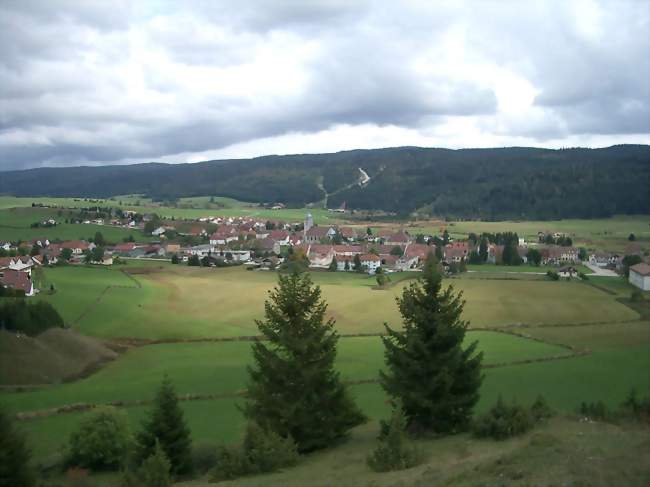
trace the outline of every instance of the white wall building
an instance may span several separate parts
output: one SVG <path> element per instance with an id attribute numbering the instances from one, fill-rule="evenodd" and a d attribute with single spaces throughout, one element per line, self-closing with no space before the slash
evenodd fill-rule
<path id="1" fill-rule="evenodd" d="M 644 263 L 640 263 L 630 267 L 629 272 L 629 282 L 640 289 L 646 291 L 650 291 L 650 264 Z"/>

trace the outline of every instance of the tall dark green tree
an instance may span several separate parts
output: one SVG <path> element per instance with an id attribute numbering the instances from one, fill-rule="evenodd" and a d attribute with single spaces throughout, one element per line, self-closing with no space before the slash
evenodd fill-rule
<path id="1" fill-rule="evenodd" d="M 138 449 L 137 454 L 139 460 L 143 461 L 155 453 L 157 440 L 171 464 L 171 471 L 174 475 L 187 473 L 192 470 L 191 451 L 191 440 L 190 431 L 185 421 L 183 411 L 180 407 L 175 390 L 169 378 L 165 376 L 157 393 L 152 410 L 148 418 L 143 422 L 141 431 L 137 436 Z"/>
<path id="2" fill-rule="evenodd" d="M 483 237 L 480 242 L 478 254 L 483 262 L 486 262 L 488 258 L 488 243 L 487 238 Z"/>
<path id="3" fill-rule="evenodd" d="M 0 405 L 0 487 L 30 487 L 36 485 L 35 478 L 29 463 L 30 459 L 30 453 L 26 445 L 25 439 L 14 426 L 7 412 Z"/>
<path id="4" fill-rule="evenodd" d="M 474 407 L 479 398 L 479 390 L 482 380 L 481 370 L 482 354 L 476 351 L 477 341 L 463 347 L 468 322 L 461 319 L 464 303 L 461 293 L 455 294 L 452 285 L 442 291 L 441 278 L 435 259 L 429 258 L 426 262 L 422 277 L 404 290 L 402 295 L 397 301 L 404 323 L 403 331 L 392 329 L 386 324 L 387 336 L 383 337 L 387 370 L 380 372 L 380 382 L 391 398 L 401 401 L 410 431 L 423 432 L 453 433 L 467 428 Z"/>
<path id="5" fill-rule="evenodd" d="M 280 275 L 277 287 L 270 291 L 269 298 L 265 303 L 265 319 L 256 323 L 267 341 L 258 341 L 253 346 L 254 367 L 249 367 L 250 378 L 247 401 L 244 410 L 246 416 L 261 426 L 282 436 L 293 438 L 300 452 L 308 452 L 329 446 L 345 437 L 351 428 L 363 422 L 364 417 L 353 401 L 334 367 L 338 338 L 333 319 L 325 320 L 327 305 L 321 298 L 321 291 L 318 286 L 314 286 L 308 274 L 293 273 L 285 276 Z"/>

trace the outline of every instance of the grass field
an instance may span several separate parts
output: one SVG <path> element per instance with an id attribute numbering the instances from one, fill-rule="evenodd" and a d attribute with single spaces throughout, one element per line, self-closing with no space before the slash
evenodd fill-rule
<path id="1" fill-rule="evenodd" d="M 111 198 L 87 201 L 82 198 L 22 197 L 0 196 L 0 210 L 12 208 L 26 208 L 31 207 L 32 203 L 70 208 L 76 208 L 92 206 L 110 206 L 145 213 L 157 213 L 162 217 L 171 218 L 194 219 L 210 216 L 248 216 L 262 219 L 281 220 L 293 222 L 303 222 L 307 211 L 311 213 L 316 223 L 336 223 L 342 221 L 341 214 L 329 212 L 324 208 L 268 209 L 249 203 L 241 202 L 230 198 L 214 197 L 215 203 L 210 203 L 210 196 L 187 198 L 181 198 L 178 202 L 176 207 L 164 206 L 153 202 L 149 199 L 138 195 L 124 195 Z"/>
<path id="2" fill-rule="evenodd" d="M 509 231 L 515 232 L 528 241 L 536 242 L 538 232 L 563 233 L 572 237 L 575 246 L 584 246 L 590 249 L 596 248 L 612 251 L 622 251 L 629 244 L 628 237 L 633 233 L 636 237 L 636 243 L 646 250 L 650 250 L 650 215 L 627 216 L 621 215 L 610 218 L 588 220 L 570 219 L 551 221 L 500 221 L 494 222 L 476 221 L 438 222 L 434 225 L 428 225 L 424 222 L 416 226 L 406 227 L 413 233 L 428 233 L 437 234 L 445 227 L 449 233 L 457 237 L 465 237 L 472 232 L 478 234 L 485 232 L 493 233 Z"/>
<path id="3" fill-rule="evenodd" d="M 593 354 L 568 359 L 486 369 L 478 411 L 486 411 L 500 395 L 509 400 L 529 402 L 542 393 L 554 408 L 564 411 L 574 411 L 582 401 L 604 400 L 610 407 L 616 407 L 633 386 L 643 393 L 650 393 L 650 321 L 633 323 L 593 325 L 581 327 L 530 328 L 525 331 L 535 337 L 591 348 Z M 144 347 L 124 356 L 94 376 L 76 383 L 58 386 L 41 391 L 0 395 L 1 400 L 14 410 L 36 408 L 67 402 L 114 399 L 118 392 L 125 397 L 140 398 L 145 391 L 153 391 L 163 373 L 168 372 L 181 392 L 197 389 L 213 391 L 240 388 L 246 379 L 241 366 L 241 357 L 247 354 L 249 344 L 234 343 L 206 344 L 160 345 Z M 182 403 L 195 441 L 234 442 L 240 439 L 244 421 L 236 406 L 242 399 L 227 398 L 214 400 L 201 400 Z M 84 414 L 74 413 L 20 423 L 35 444 L 37 458 L 44 460 L 55 457 Z M 478 338 L 485 352 L 487 362 L 518 358 L 526 354 L 532 357 L 557 352 L 556 348 L 544 344 L 492 332 L 472 332 L 468 338 Z M 338 363 L 344 377 L 362 377 L 381 366 L 380 346 L 377 338 L 343 338 L 341 344 Z M 385 395 L 377 384 L 362 384 L 351 387 L 353 395 L 366 414 L 374 421 L 389 414 Z M 126 408 L 135 428 L 146 411 L 144 407 Z"/>
<path id="4" fill-rule="evenodd" d="M 536 266 L 530 265 L 508 266 L 489 264 L 468 264 L 466 268 L 470 271 L 485 273 L 545 273 L 550 270 L 557 271 L 558 267 L 548 266 Z M 592 274 L 593 272 L 588 267 L 581 265 L 575 265 L 576 270 L 585 274 Z"/>
<path id="5" fill-rule="evenodd" d="M 140 289 L 117 269 L 105 269 L 68 267 L 45 270 L 45 282 L 54 284 L 58 292 L 38 298 L 50 301 L 60 309 L 65 320 L 83 333 L 105 338 L 124 337 L 166 339 L 241 336 L 257 334 L 255 319 L 262 318 L 264 300 L 278 278 L 274 272 L 246 271 L 242 268 L 211 269 L 177 266 L 149 264 L 136 277 L 142 285 Z M 615 296 L 581 282 L 520 281 L 516 280 L 499 281 L 461 278 L 445 282 L 462 291 L 467 302 L 464 315 L 474 327 L 489 327 L 519 323 L 536 324 L 543 323 L 560 324 L 638 319 L 638 314 L 617 301 Z M 345 334 L 382 332 L 384 322 L 398 327 L 401 321 L 394 299 L 409 281 L 400 282 L 387 290 L 374 290 L 375 280 L 360 274 L 312 272 L 313 281 L 321 286 L 324 298 L 329 302 L 328 314 L 336 319 L 338 331 Z M 111 289 L 98 301 L 99 294 L 108 284 L 128 287 Z M 138 273 L 139 262 L 132 261 L 124 268 Z"/>
<path id="6" fill-rule="evenodd" d="M 81 224 L 74 224 L 64 223 L 67 213 L 59 216 L 59 210 L 48 208 L 37 208 L 26 207 L 22 208 L 10 208 L 0 209 L 0 242 L 11 241 L 23 241 L 46 237 L 50 239 L 75 240 L 94 238 L 96 232 L 101 232 L 105 240 L 110 243 L 120 243 L 126 238 L 132 236 L 139 241 L 149 241 L 152 237 L 146 237 L 140 230 L 133 230 L 107 225 Z M 32 223 L 39 222 L 52 217 L 60 223 L 53 227 L 31 228 Z"/>
<path id="7" fill-rule="evenodd" d="M 105 403 L 115 400 L 130 401 L 152 398 L 164 374 L 168 374 L 181 394 L 233 394 L 246 388 L 247 375 L 246 366 L 250 364 L 250 342 L 223 342 L 219 343 L 182 343 L 151 345 L 133 349 L 88 378 L 71 383 L 54 386 L 35 391 L 4 396 L 4 402 L 12 411 L 26 411 L 54 407 L 77 402 L 82 398 L 84 402 Z M 478 340 L 480 350 L 485 353 L 485 364 L 495 364 L 569 354 L 567 350 L 560 347 L 501 333 L 480 331 L 468 334 L 468 341 Z M 343 379 L 353 381 L 377 378 L 379 369 L 383 368 L 383 346 L 379 337 L 355 337 L 340 339 L 337 366 Z"/>

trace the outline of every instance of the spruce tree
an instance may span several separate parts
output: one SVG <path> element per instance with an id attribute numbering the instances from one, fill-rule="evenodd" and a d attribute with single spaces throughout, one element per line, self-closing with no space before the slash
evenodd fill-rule
<path id="1" fill-rule="evenodd" d="M 324 320 L 327 305 L 321 298 L 320 288 L 313 285 L 309 275 L 293 273 L 287 276 L 280 276 L 278 286 L 272 290 L 265 304 L 265 319 L 256 323 L 266 341 L 258 341 L 253 346 L 254 367 L 249 367 L 250 381 L 248 391 L 248 399 L 244 409 L 245 415 L 262 427 L 285 437 L 291 437 L 296 443 L 300 452 L 307 452 L 328 446 L 345 437 L 349 429 L 363 422 L 364 417 L 354 403 L 334 367 L 338 337 L 334 329 L 334 319 Z"/>
<path id="2" fill-rule="evenodd" d="M 0 487 L 13 487 L 17 486 L 30 487 L 36 485 L 35 478 L 29 464 L 30 454 L 24 438 L 14 426 L 8 414 L 0 406 Z"/>
<path id="3" fill-rule="evenodd" d="M 175 475 L 188 473 L 192 470 L 191 451 L 191 440 L 190 431 L 185 421 L 183 411 L 178 402 L 178 398 L 171 382 L 167 376 L 165 376 L 156 396 L 151 414 L 143 423 L 141 432 L 137 436 L 139 461 L 143 461 L 155 453 L 156 444 L 157 440 L 171 464 L 171 473 Z"/>
<path id="4" fill-rule="evenodd" d="M 476 353 L 477 341 L 463 348 L 463 343 L 468 323 L 460 319 L 464 304 L 461 293 L 455 294 L 452 285 L 443 291 L 441 287 L 441 278 L 435 258 L 428 257 L 422 277 L 405 289 L 397 302 L 404 321 L 404 331 L 390 329 L 386 324 L 387 336 L 383 337 L 387 372 L 380 372 L 381 385 L 391 397 L 400 401 L 407 419 L 409 430 L 413 432 L 426 432 L 449 433 L 460 431 L 467 427 L 474 407 L 479 398 L 479 390 L 482 380 L 480 369 L 483 353 Z"/>

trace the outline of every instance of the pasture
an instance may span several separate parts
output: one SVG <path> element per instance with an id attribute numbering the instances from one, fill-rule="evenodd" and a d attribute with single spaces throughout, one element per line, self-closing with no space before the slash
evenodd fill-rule
<path id="1" fill-rule="evenodd" d="M 82 333 L 103 338 L 173 339 L 248 336 L 257 334 L 255 319 L 262 319 L 264 299 L 278 279 L 274 272 L 247 271 L 240 267 L 222 269 L 150 264 L 141 267 L 138 261 L 129 261 L 128 265 L 107 269 L 70 267 L 46 269 L 44 273 L 46 285 L 54 284 L 57 293 L 38 297 L 52 302 L 60 310 L 66 322 Z M 531 280 L 510 280 L 472 279 L 468 276 L 444 281 L 462 292 L 467 302 L 464 315 L 474 328 L 491 327 L 518 324 L 563 324 L 633 320 L 640 318 L 636 312 L 617 301 L 615 296 L 582 282 Z M 328 303 L 328 315 L 336 320 L 337 329 L 341 334 L 379 333 L 384 331 L 384 322 L 398 328 L 401 321 L 395 301 L 409 281 L 401 281 L 386 290 L 373 289 L 375 280 L 365 274 L 314 272 L 311 278 L 321 287 L 323 296 Z M 118 269 L 130 271 L 140 284 L 140 288 Z M 101 295 L 107 285 L 113 286 Z"/>
<path id="2" fill-rule="evenodd" d="M 66 240 L 87 240 L 93 238 L 97 232 L 101 232 L 105 240 L 110 243 L 120 243 L 130 236 L 139 241 L 149 241 L 152 237 L 147 237 L 140 231 L 106 225 L 82 224 L 72 224 L 63 222 L 69 216 L 67 211 L 50 208 L 25 207 L 23 208 L 10 208 L 0 209 L 0 242 L 11 241 L 26 241 L 37 238 L 42 238 Z M 41 227 L 31 228 L 32 224 L 51 218 L 55 219 L 59 224 L 52 227 Z"/>
<path id="3" fill-rule="evenodd" d="M 294 222 L 303 222 L 307 212 L 311 212 L 317 224 L 339 223 L 344 215 L 337 213 L 330 212 L 322 208 L 293 208 L 273 209 L 261 207 L 253 203 L 242 202 L 231 198 L 214 197 L 212 202 L 209 196 L 186 198 L 180 198 L 175 206 L 163 205 L 141 195 L 124 195 L 103 199 L 63 198 L 47 197 L 22 197 L 0 196 L 0 210 L 14 208 L 31 208 L 32 203 L 55 206 L 66 208 L 78 208 L 92 206 L 99 206 L 119 208 L 145 213 L 155 213 L 165 218 L 195 219 L 211 216 L 221 216 L 226 217 L 247 216 L 261 219 L 280 220 Z"/>
<path id="4" fill-rule="evenodd" d="M 116 400 L 125 401 L 147 400 L 153 397 L 155 390 L 164 374 L 168 374 L 180 394 L 204 394 L 235 395 L 246 388 L 247 374 L 246 368 L 251 362 L 251 343 L 246 341 L 210 343 L 175 343 L 151 345 L 131 349 L 90 377 L 74 382 L 8 396 L 3 402 L 13 411 L 26 411 L 56 407 L 77 402 L 106 403 Z M 485 364 L 492 365 L 571 354 L 567 349 L 557 346 L 502 333 L 478 331 L 468 333 L 467 342 L 477 341 L 479 350 L 484 352 Z M 383 364 L 383 346 L 380 337 L 350 337 L 340 339 L 337 360 L 337 367 L 343 379 L 349 381 L 376 379 Z"/>
<path id="5" fill-rule="evenodd" d="M 587 220 L 577 219 L 571 219 L 544 221 L 472 221 L 438 222 L 434 225 L 423 223 L 405 227 L 413 234 L 422 233 L 438 234 L 445 228 L 452 236 L 466 238 L 469 233 L 479 234 L 485 232 L 493 233 L 510 231 L 515 232 L 528 241 L 536 242 L 538 232 L 552 233 L 556 232 L 566 234 L 572 237 L 575 246 L 583 246 L 589 249 L 602 249 L 610 251 L 622 251 L 631 243 L 627 240 L 630 234 L 634 234 L 636 238 L 636 244 L 646 250 L 650 250 L 650 216 L 646 215 L 629 216 L 625 215 L 619 215 L 611 218 Z"/>
<path id="6" fill-rule="evenodd" d="M 526 403 L 532 401 L 539 394 L 543 394 L 554 408 L 568 412 L 574 411 L 582 401 L 604 400 L 611 407 L 617 406 L 633 386 L 643 393 L 650 393 L 650 321 L 632 323 L 527 328 L 525 332 L 535 337 L 591 348 L 591 354 L 572 358 L 490 368 L 486 369 L 478 411 L 486 411 L 501 394 L 505 399 Z M 153 345 L 131 350 L 96 374 L 84 380 L 31 392 L 0 394 L 0 400 L 14 411 L 36 409 L 66 403 L 150 398 L 164 373 L 169 373 L 181 393 L 195 392 L 214 393 L 238 392 L 245 386 L 246 374 L 244 369 L 249 353 L 250 343 L 227 342 Z M 220 399 L 184 401 L 182 405 L 195 442 L 235 442 L 240 440 L 245 421 L 237 408 L 243 398 L 226 397 Z M 477 339 L 488 363 L 547 356 L 565 353 L 565 349 L 544 343 L 493 332 L 470 332 L 468 340 Z M 71 413 L 21 422 L 20 426 L 28 433 L 38 459 L 46 462 L 58 457 L 68 437 L 85 413 Z M 341 338 L 337 366 L 345 379 L 365 378 L 382 367 L 381 345 L 377 337 Z M 378 383 L 351 385 L 351 390 L 357 402 L 372 422 L 355 430 L 354 437 L 364 430 L 376 435 L 376 421 L 388 415 L 387 398 Z M 139 406 L 125 408 L 133 427 L 137 428 L 148 408 Z"/>

